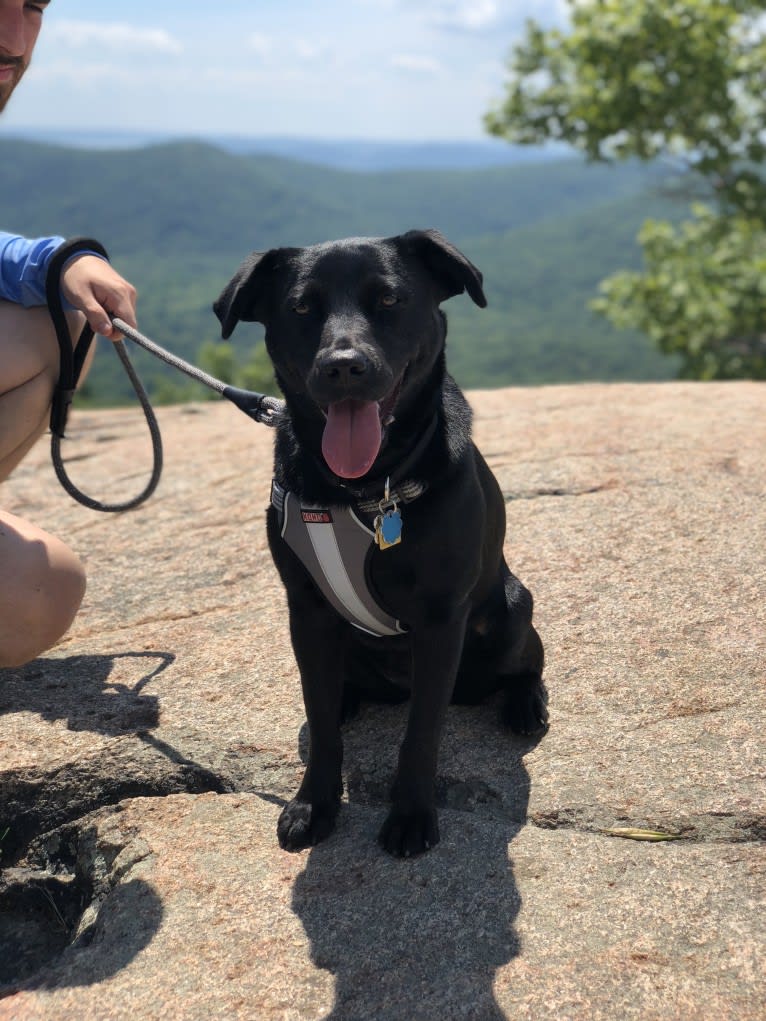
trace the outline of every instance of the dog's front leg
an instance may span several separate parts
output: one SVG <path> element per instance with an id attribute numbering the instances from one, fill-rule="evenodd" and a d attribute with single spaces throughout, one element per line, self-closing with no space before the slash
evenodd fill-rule
<path id="1" fill-rule="evenodd" d="M 317 604 L 309 605 L 290 600 L 290 623 L 293 648 L 299 668 L 309 731 L 309 752 L 307 768 L 297 794 L 283 809 L 276 828 L 281 848 L 294 851 L 317 844 L 329 835 L 334 827 L 342 793 L 341 771 L 343 752 L 340 724 L 344 674 L 344 634 L 347 627 L 331 610 Z"/>
<path id="2" fill-rule="evenodd" d="M 391 793 L 392 806 L 379 834 L 379 842 L 392 855 L 403 857 L 419 854 L 433 847 L 440 840 L 435 799 L 435 786 L 439 746 L 444 720 L 453 690 L 464 641 L 467 615 L 451 617 L 448 624 L 416 628 L 413 635 L 412 696 L 405 737 L 400 750 L 398 766 Z"/>

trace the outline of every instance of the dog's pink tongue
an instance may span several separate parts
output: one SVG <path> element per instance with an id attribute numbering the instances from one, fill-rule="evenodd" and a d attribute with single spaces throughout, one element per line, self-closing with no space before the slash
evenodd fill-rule
<path id="1" fill-rule="evenodd" d="M 378 402 L 345 399 L 329 406 L 322 442 L 322 452 L 327 464 L 337 476 L 345 478 L 358 478 L 367 473 L 378 455 L 381 443 L 381 427 Z"/>

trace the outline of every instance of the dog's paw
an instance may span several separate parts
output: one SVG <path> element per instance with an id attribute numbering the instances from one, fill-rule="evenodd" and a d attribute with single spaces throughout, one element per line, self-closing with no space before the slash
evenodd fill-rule
<path id="1" fill-rule="evenodd" d="M 313 805 L 307 802 L 294 799 L 285 806 L 280 815 L 277 826 L 277 835 L 280 846 L 286 851 L 298 851 L 317 844 L 328 837 L 333 830 L 339 806 L 335 804 L 322 806 Z"/>
<path id="2" fill-rule="evenodd" d="M 410 857 L 424 853 L 436 845 L 440 839 L 437 813 L 435 809 L 429 809 L 418 811 L 408 811 L 392 808 L 383 824 L 377 840 L 387 852 L 396 857 Z"/>
<path id="3" fill-rule="evenodd" d="M 508 689 L 502 715 L 504 724 L 515 733 L 528 736 L 538 736 L 544 734 L 548 729 L 549 716 L 547 707 L 548 699 L 547 690 L 541 679 L 537 678 L 530 683 L 515 683 Z"/>

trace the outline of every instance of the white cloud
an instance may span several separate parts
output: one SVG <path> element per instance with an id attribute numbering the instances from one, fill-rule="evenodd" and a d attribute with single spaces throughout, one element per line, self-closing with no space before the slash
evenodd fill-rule
<path id="1" fill-rule="evenodd" d="M 304 38 L 288 39 L 260 33 L 254 33 L 247 39 L 247 49 L 257 57 L 264 65 L 288 62 L 308 63 L 329 56 L 330 48 L 326 41 L 309 40 Z"/>
<path id="2" fill-rule="evenodd" d="M 328 48 L 326 44 L 321 42 L 318 43 L 304 39 L 297 39 L 294 44 L 294 52 L 301 61 L 312 61 L 321 58 L 327 54 Z"/>
<path id="3" fill-rule="evenodd" d="M 46 40 L 62 47 L 85 48 L 94 47 L 101 51 L 108 49 L 116 52 L 180 54 L 183 50 L 182 43 L 164 29 L 138 27 L 127 24 L 71 20 L 52 21 L 47 31 Z"/>
<path id="4" fill-rule="evenodd" d="M 261 59 L 266 59 L 272 55 L 275 47 L 273 37 L 260 33 L 254 33 L 247 39 L 247 46 L 249 50 L 253 52 Z"/>
<path id="5" fill-rule="evenodd" d="M 475 35 L 495 33 L 516 33 L 522 29 L 527 19 L 531 18 L 546 27 L 554 25 L 564 25 L 568 22 L 570 7 L 568 0 L 523 0 L 519 2 L 499 2 L 495 0 L 426 0 L 424 11 L 426 21 L 434 28 L 456 32 L 471 33 Z"/>
<path id="6" fill-rule="evenodd" d="M 408 54 L 398 54 L 391 57 L 391 64 L 395 67 L 403 70 L 420 74 L 436 74 L 442 69 L 442 65 L 435 59 L 426 55 Z"/>
<path id="7" fill-rule="evenodd" d="M 499 4 L 493 0 L 442 0 L 437 5 L 430 19 L 437 27 L 474 31 L 487 29 L 496 23 L 499 18 Z"/>

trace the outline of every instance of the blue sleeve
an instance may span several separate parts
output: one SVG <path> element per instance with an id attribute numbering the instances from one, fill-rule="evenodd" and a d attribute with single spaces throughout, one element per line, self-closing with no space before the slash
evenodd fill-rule
<path id="1" fill-rule="evenodd" d="M 65 243 L 65 238 L 57 236 L 30 239 L 0 231 L 0 298 L 28 307 L 46 305 L 46 277 L 51 258 L 61 245 Z M 88 254 L 104 259 L 104 254 L 88 249 L 83 249 L 73 254 L 71 258 L 76 258 L 81 255 Z M 63 298 L 64 309 L 70 310 L 74 307 Z"/>
<path id="2" fill-rule="evenodd" d="M 0 232 L 0 298 L 28 307 L 46 304 L 45 283 L 48 265 L 53 254 L 64 243 L 64 238 L 56 236 L 33 239 L 29 239 L 16 235 Z"/>

